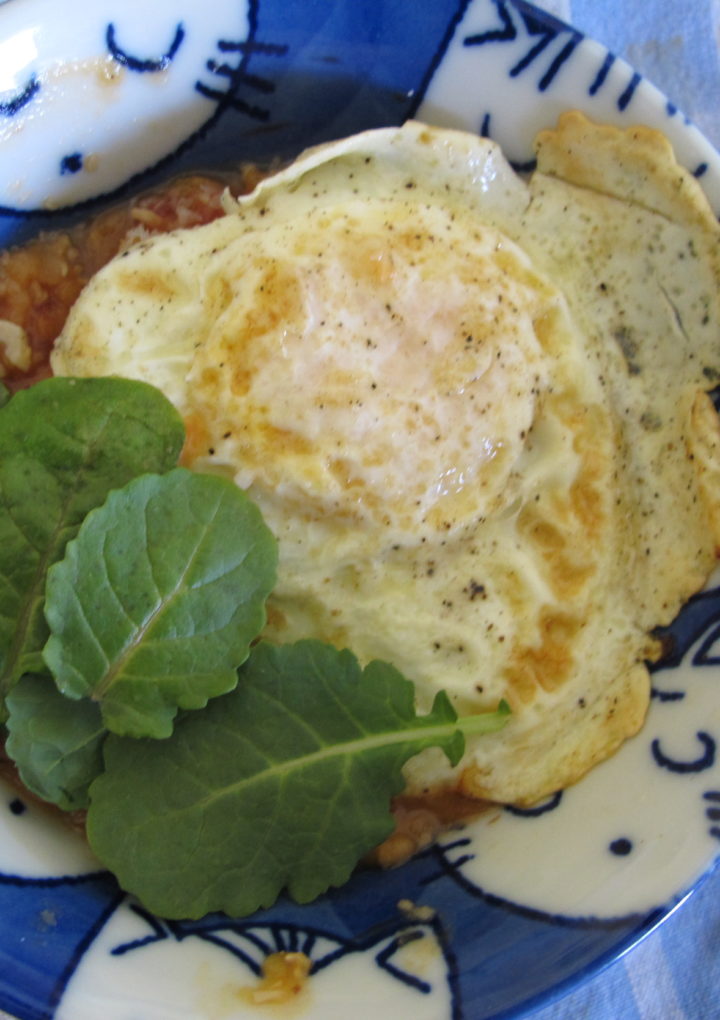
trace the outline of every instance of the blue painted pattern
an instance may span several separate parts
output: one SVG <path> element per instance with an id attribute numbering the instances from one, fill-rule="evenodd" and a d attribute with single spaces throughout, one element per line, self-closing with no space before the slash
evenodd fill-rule
<path id="1" fill-rule="evenodd" d="M 543 63 L 537 81 L 537 87 L 542 93 L 550 87 L 561 68 L 572 55 L 582 36 L 579 32 L 551 18 L 539 17 L 536 9 L 518 0 L 511 3 L 504 0 L 494 0 L 500 25 L 481 33 L 467 36 L 463 40 L 464 46 L 481 46 L 491 44 L 514 43 L 520 39 L 523 51 L 509 69 L 511 79 L 520 76 L 539 60 L 551 44 L 559 37 L 565 37 L 559 51 L 552 54 L 550 60 Z"/>
<path id="2" fill-rule="evenodd" d="M 36 76 L 32 75 L 26 86 L 14 96 L 0 102 L 0 116 L 8 118 L 13 117 L 26 106 L 38 93 L 40 86 Z"/>
<path id="3" fill-rule="evenodd" d="M 182 23 L 177 24 L 172 41 L 167 51 L 159 57 L 140 57 L 129 54 L 117 43 L 115 25 L 111 22 L 106 29 L 106 43 L 109 54 L 122 66 L 132 71 L 157 73 L 168 69 L 185 37 L 185 29 Z"/>
<path id="4" fill-rule="evenodd" d="M 168 164 L 176 172 L 225 160 L 227 151 L 242 152 L 247 160 L 263 162 L 278 157 L 291 157 L 306 146 L 367 128 L 397 124 L 413 115 L 467 5 L 467 0 L 439 0 L 417 20 L 410 0 L 396 0 L 391 5 L 361 6 L 337 0 L 330 6 L 280 2 L 276 0 L 247 0 L 247 31 L 241 37 L 220 35 L 187 87 L 208 101 L 206 120 L 188 132 L 182 142 L 146 167 L 140 162 L 130 178 L 133 188 L 151 184 L 166 175 Z M 167 48 L 160 53 L 131 52 L 112 18 L 103 27 L 107 52 L 127 71 L 145 77 L 171 71 L 190 40 L 189 27 L 181 21 L 168 26 Z M 86 215 L 93 199 L 69 207 L 49 210 L 44 202 L 29 208 L 18 208 L 0 197 L 0 243 L 18 242 L 44 228 L 63 226 Z M 34 76 L 12 96 L 0 95 L 0 118 L 32 117 L 35 104 L 46 101 L 40 77 Z M 56 161 L 58 176 L 80 179 L 89 152 L 75 148 Z M 88 146 L 96 144 L 93 130 L 88 135 Z M 89 185 L 98 176 L 86 174 Z"/>
<path id="5" fill-rule="evenodd" d="M 699 0 L 690 4 L 674 0 L 646 0 L 642 3 L 628 3 L 623 0 L 558 0 L 540 0 L 539 6 L 558 12 L 591 37 L 600 40 L 612 52 L 625 58 L 670 97 L 674 114 L 679 108 L 698 125 L 716 146 L 720 146 L 720 67 L 718 56 L 718 25 L 720 9 L 714 0 Z"/>

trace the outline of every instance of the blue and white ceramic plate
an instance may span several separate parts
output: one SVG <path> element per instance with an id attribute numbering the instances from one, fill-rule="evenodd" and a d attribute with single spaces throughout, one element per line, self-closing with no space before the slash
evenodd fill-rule
<path id="1" fill-rule="evenodd" d="M 193 923 L 167 922 L 145 913 L 97 866 L 80 838 L 7 787 L 0 790 L 0 1007 L 27 1020 L 181 1020 L 258 1017 L 263 1011 L 243 1004 L 236 990 L 254 984 L 265 956 L 281 949 L 303 950 L 312 960 L 311 980 L 295 1013 L 315 1020 L 393 1016 L 427 1020 L 519 1016 L 615 958 L 660 922 L 712 866 L 720 847 L 720 698 L 720 587 L 693 598 L 670 633 L 670 656 L 655 670 L 652 708 L 642 733 L 580 784 L 531 811 L 494 811 L 392 873 L 361 872 L 345 888 L 305 908 L 287 902 L 240 922 L 216 915 Z M 416 1 L 284 0 L 100 0 L 84 7 L 55 0 L 15 0 L 0 7 L 0 245 L 87 215 L 125 193 L 182 170 L 291 154 L 317 141 L 413 117 L 491 135 L 519 167 L 530 164 L 532 136 L 567 107 L 580 108 L 597 120 L 655 125 L 670 135 L 682 162 L 700 179 L 720 212 L 720 156 L 656 89 L 596 43 L 518 0 L 435 0 L 418 11 Z"/>

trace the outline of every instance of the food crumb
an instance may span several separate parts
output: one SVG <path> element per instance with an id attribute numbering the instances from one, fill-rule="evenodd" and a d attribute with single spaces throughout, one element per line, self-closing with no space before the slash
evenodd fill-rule
<path id="1" fill-rule="evenodd" d="M 238 997 L 249 1004 L 257 1006 L 269 1006 L 285 1004 L 294 1000 L 305 990 L 311 966 L 311 962 L 308 956 L 301 952 L 277 952 L 268 956 L 262 966 L 262 976 L 256 985 L 238 988 Z"/>
<path id="2" fill-rule="evenodd" d="M 415 904 L 412 900 L 406 899 L 400 899 L 397 904 L 398 910 L 410 920 L 417 923 L 427 923 L 433 920 L 436 915 L 435 909 L 429 906 Z"/>

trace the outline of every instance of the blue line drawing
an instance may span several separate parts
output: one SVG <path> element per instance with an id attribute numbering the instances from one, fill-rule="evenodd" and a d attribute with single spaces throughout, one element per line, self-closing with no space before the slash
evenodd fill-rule
<path id="1" fill-rule="evenodd" d="M 711 649 L 720 636 L 720 589 L 714 588 L 699 593 L 691 598 L 683 608 L 675 621 L 667 627 L 658 629 L 656 635 L 663 642 L 664 652 L 659 661 L 650 665 L 650 671 L 656 679 L 659 674 L 680 664 L 700 638 L 705 634 L 705 638 L 700 644 L 691 659 L 692 666 L 716 666 L 720 664 L 720 656 L 710 655 Z"/>
<path id="2" fill-rule="evenodd" d="M 122 66 L 132 71 L 156 73 L 166 70 L 172 62 L 185 37 L 185 28 L 181 22 L 176 27 L 174 37 L 167 51 L 158 58 L 139 58 L 131 55 L 117 44 L 115 27 L 113 23 L 109 23 L 106 32 L 106 45 L 111 56 Z"/>
<path id="3" fill-rule="evenodd" d="M 594 96 L 598 93 L 604 84 L 611 69 L 616 59 L 614 55 L 608 52 L 605 57 L 601 66 L 596 76 L 588 90 L 589 95 Z"/>
<path id="4" fill-rule="evenodd" d="M 534 9 L 516 0 L 514 6 L 520 18 L 521 25 L 513 15 L 511 5 L 505 0 L 493 0 L 499 19 L 499 25 L 486 31 L 466 36 L 463 41 L 463 46 L 474 47 L 492 44 L 513 43 L 525 36 L 532 42 L 530 46 L 508 70 L 510 77 L 517 77 L 533 65 L 560 35 L 567 34 L 571 37 L 552 58 L 538 80 L 537 88 L 542 92 L 549 88 L 564 64 L 570 58 L 583 37 L 581 33 L 551 18 L 539 17 Z"/>
<path id="5" fill-rule="evenodd" d="M 211 73 L 219 77 L 230 81 L 230 88 L 226 90 L 219 89 L 198 80 L 195 84 L 195 91 L 207 98 L 219 103 L 218 115 L 228 107 L 255 120 L 266 123 L 270 120 L 271 115 L 270 110 L 245 101 L 237 96 L 238 89 L 242 86 L 247 86 L 268 96 L 276 90 L 276 85 L 270 78 L 250 73 L 247 69 L 249 61 L 254 54 L 262 54 L 267 56 L 282 57 L 288 53 L 288 47 L 283 44 L 267 44 L 257 43 L 247 40 L 233 43 L 226 40 L 220 40 L 218 48 L 221 53 L 240 53 L 242 58 L 239 67 L 234 67 L 226 62 L 220 63 L 214 59 L 208 60 L 206 66 Z"/>
<path id="6" fill-rule="evenodd" d="M 535 818 L 545 814 L 558 808 L 562 800 L 563 792 L 558 791 L 540 804 L 530 808 L 521 808 L 510 805 L 505 806 L 505 811 L 517 817 L 528 818 Z"/>
<path id="7" fill-rule="evenodd" d="M 643 79 L 640 74 L 636 72 L 633 73 L 630 81 L 618 100 L 618 108 L 623 112 L 629 105 L 637 88 Z"/>
<path id="8" fill-rule="evenodd" d="M 703 799 L 710 804 L 705 811 L 706 818 L 713 823 L 720 822 L 720 790 L 713 790 L 704 792 Z M 708 830 L 710 835 L 714 838 L 720 840 L 720 825 L 712 824 Z"/>
<path id="9" fill-rule="evenodd" d="M 113 956 L 124 956 L 164 941 L 181 941 L 198 938 L 231 955 L 255 977 L 261 977 L 264 961 L 273 954 L 280 952 L 301 952 L 309 958 L 311 977 L 346 959 L 359 954 L 370 955 L 376 966 L 408 989 L 425 996 L 437 991 L 431 982 L 402 964 L 399 955 L 406 946 L 430 937 L 445 955 L 445 971 L 451 999 L 455 998 L 450 987 L 455 969 L 454 962 L 442 921 L 434 912 L 429 912 L 426 919 L 420 920 L 396 912 L 391 916 L 351 936 L 326 925 L 304 927 L 296 922 L 268 920 L 261 916 L 235 921 L 222 915 L 212 916 L 196 922 L 177 922 L 160 920 L 135 904 L 130 908 L 150 929 L 148 935 L 116 946 L 111 951 Z M 455 1002 L 455 1015 L 460 1016 Z"/>
<path id="10" fill-rule="evenodd" d="M 33 74 L 24 88 L 11 99 L 0 102 L 0 115 L 7 117 L 13 117 L 21 110 L 28 105 L 40 90 L 40 84 L 36 75 Z"/>
<path id="11" fill-rule="evenodd" d="M 697 773 L 711 768 L 715 764 L 716 742 L 712 736 L 702 731 L 697 731 L 696 738 L 703 748 L 703 752 L 699 757 L 689 760 L 681 760 L 673 758 L 663 752 L 659 738 L 654 739 L 650 745 L 653 758 L 659 766 L 677 774 Z"/>

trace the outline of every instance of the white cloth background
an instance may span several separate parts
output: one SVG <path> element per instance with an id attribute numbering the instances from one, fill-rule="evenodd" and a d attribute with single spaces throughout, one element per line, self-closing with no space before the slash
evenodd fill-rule
<path id="1" fill-rule="evenodd" d="M 720 150 L 720 0 L 589 0 L 534 0 L 536 6 L 571 24 L 624 58 L 663 91 L 702 131 Z"/>

